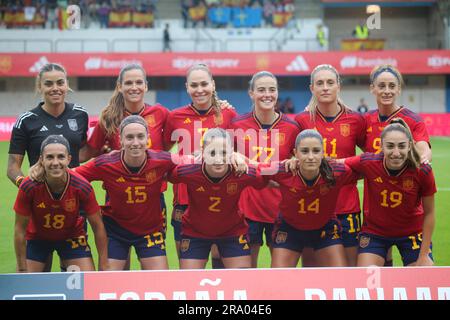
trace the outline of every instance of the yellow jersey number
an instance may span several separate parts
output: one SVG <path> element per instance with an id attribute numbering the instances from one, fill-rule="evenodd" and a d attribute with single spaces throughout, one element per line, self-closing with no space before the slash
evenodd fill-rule
<path id="1" fill-rule="evenodd" d="M 128 187 L 125 191 L 127 194 L 127 199 L 126 203 L 129 204 L 139 203 L 143 203 L 147 201 L 147 194 L 145 191 L 145 186 L 136 186 L 134 187 Z"/>
<path id="2" fill-rule="evenodd" d="M 382 197 L 381 206 L 384 207 L 394 208 L 399 206 L 401 205 L 403 196 L 402 193 L 394 191 L 390 193 L 385 189 L 380 193 Z"/>
<path id="3" fill-rule="evenodd" d="M 251 160 L 254 161 L 260 161 L 260 159 L 261 155 L 265 154 L 266 156 L 263 162 L 265 163 L 269 163 L 275 152 L 275 148 L 267 147 L 252 146 L 252 150 L 255 154 L 252 158 Z"/>
<path id="4" fill-rule="evenodd" d="M 319 198 L 316 199 L 312 202 L 307 205 L 306 203 L 305 205 L 305 199 L 303 198 L 298 201 L 299 207 L 298 212 L 299 214 L 303 214 L 310 213 L 317 214 L 319 213 L 320 205 Z"/>
<path id="5" fill-rule="evenodd" d="M 209 211 L 214 212 L 220 212 L 222 211 L 218 208 L 217 207 L 221 202 L 221 197 L 212 197 L 212 196 L 208 199 L 212 202 L 213 202 L 208 208 Z"/>
<path id="6" fill-rule="evenodd" d="M 48 229 L 52 228 L 57 229 L 62 229 L 64 226 L 65 215 L 59 215 L 57 214 L 53 216 L 50 213 L 44 216 L 45 222 L 45 223 L 43 226 L 43 227 Z"/>
<path id="7" fill-rule="evenodd" d="M 327 138 L 324 138 L 323 141 L 324 156 L 326 157 L 337 158 L 337 142 L 335 138 L 330 141 L 329 142 L 330 147 L 328 147 Z M 331 153 L 328 153 L 329 152 Z"/>

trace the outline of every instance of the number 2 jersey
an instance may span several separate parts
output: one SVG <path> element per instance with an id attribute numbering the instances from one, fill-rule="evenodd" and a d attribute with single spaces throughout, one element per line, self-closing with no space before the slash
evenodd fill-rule
<path id="1" fill-rule="evenodd" d="M 31 217 L 30 223 L 28 224 L 26 236 L 26 240 L 36 240 L 63 241 L 67 239 L 81 236 L 86 234 L 84 228 L 84 218 L 80 216 L 80 210 L 84 210 L 88 216 L 100 211 L 92 186 L 80 175 L 68 169 L 68 180 L 65 188 L 59 199 L 55 199 L 47 184 L 33 181 L 28 177 L 21 183 L 14 207 L 15 212 L 18 214 Z"/>
<path id="2" fill-rule="evenodd" d="M 146 153 L 147 157 L 146 161 L 137 173 L 132 173 L 124 162 L 123 157 L 123 152 L 119 151 L 114 151 L 96 158 L 85 164 L 75 170 L 89 181 L 103 181 L 103 187 L 107 192 L 108 196 L 103 210 L 103 214 L 110 217 L 122 227 L 136 235 L 144 235 L 158 231 L 162 229 L 164 219 L 161 211 L 160 198 L 160 190 L 166 173 L 174 167 L 177 160 L 172 158 L 172 154 L 162 151 L 154 151 L 147 149 Z"/>
<path id="3" fill-rule="evenodd" d="M 169 181 L 174 182 L 183 182 L 187 184 L 189 199 L 189 205 L 182 217 L 182 234 L 190 236 L 210 239 L 237 236 L 248 233 L 248 226 L 245 221 L 244 215 L 238 208 L 239 199 L 242 191 L 248 186 L 252 186 L 262 188 L 268 183 L 263 178 L 255 167 L 249 166 L 248 172 L 238 178 L 230 167 L 228 173 L 218 181 L 214 182 L 207 174 L 203 164 L 193 164 L 191 165 L 181 165 L 176 167 L 171 173 L 169 177 Z"/>
<path id="4" fill-rule="evenodd" d="M 168 116 L 164 130 L 164 144 L 168 147 L 178 142 L 178 153 L 181 155 L 192 155 L 196 151 L 201 151 L 203 135 L 208 129 L 218 127 L 225 129 L 229 127 L 231 121 L 237 114 L 233 109 L 222 109 L 220 116 L 216 116 L 212 107 L 207 110 L 203 113 L 199 112 L 192 104 L 171 111 Z M 174 196 L 174 204 L 188 205 L 188 196 L 185 184 L 173 184 Z"/>
<path id="5" fill-rule="evenodd" d="M 291 157 L 297 135 L 300 131 L 298 124 L 294 121 L 290 119 L 287 115 L 280 113 L 277 119 L 269 126 L 265 126 L 261 124 L 253 112 L 249 112 L 233 119 L 230 128 L 234 130 L 236 151 L 243 154 L 251 160 L 269 164 L 273 161 L 280 161 Z M 280 189 L 267 187 L 259 190 L 250 187 L 244 190 L 242 193 L 239 205 L 246 217 L 254 221 L 269 223 L 274 223 L 278 215 L 281 198 Z M 277 168 L 274 168 L 274 174 Z"/>
<path id="6" fill-rule="evenodd" d="M 405 237 L 422 231 L 424 218 L 424 212 L 422 204 L 422 197 L 433 195 L 437 191 L 434 176 L 430 165 L 422 164 L 418 169 L 407 167 L 403 168 L 399 173 L 394 176 L 389 173 L 384 165 L 383 154 L 364 153 L 362 155 L 346 159 L 345 163 L 355 171 L 364 175 L 368 194 L 367 201 L 370 214 L 365 216 L 362 231 L 385 237 Z"/>

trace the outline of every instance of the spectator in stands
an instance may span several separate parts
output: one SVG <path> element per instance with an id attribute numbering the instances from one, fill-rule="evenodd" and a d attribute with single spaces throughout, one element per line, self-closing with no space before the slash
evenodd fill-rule
<path id="1" fill-rule="evenodd" d="M 192 6 L 193 8 L 193 1 L 191 0 L 182 0 L 181 6 L 183 23 L 183 28 L 187 28 L 188 26 L 188 22 L 190 21 L 189 10 Z"/>
<path id="2" fill-rule="evenodd" d="M 287 114 L 291 114 L 295 113 L 295 108 L 293 104 L 292 99 L 289 97 L 287 97 L 283 103 L 281 103 L 280 107 L 280 111 Z"/>
<path id="3" fill-rule="evenodd" d="M 169 51 L 168 52 L 172 51 L 170 44 L 171 40 L 169 30 L 169 25 L 170 24 L 166 23 L 165 28 L 163 34 L 163 52 Z"/>
<path id="4" fill-rule="evenodd" d="M 107 1 L 103 1 L 101 5 L 97 10 L 97 14 L 99 19 L 100 24 L 100 28 L 108 28 L 109 22 L 109 14 L 111 10 L 111 6 L 109 5 Z"/>
<path id="5" fill-rule="evenodd" d="M 355 29 L 354 29 L 352 34 L 355 38 L 360 40 L 364 40 L 368 39 L 369 35 L 369 31 L 367 25 L 363 22 L 359 23 L 361 24 L 356 25 Z"/>
<path id="6" fill-rule="evenodd" d="M 364 100 L 364 98 L 361 98 L 360 101 L 360 103 L 357 109 L 358 112 L 362 114 L 366 113 L 368 111 L 368 107 Z"/>
<path id="7" fill-rule="evenodd" d="M 328 44 L 328 40 L 327 31 L 322 24 L 318 24 L 320 25 L 317 25 L 317 32 L 316 37 L 319 44 L 321 48 L 326 49 Z"/>
<path id="8" fill-rule="evenodd" d="M 272 24 L 272 18 L 273 14 L 275 11 L 275 7 L 271 0 L 264 0 L 263 11 L 263 15 L 266 26 L 271 26 Z"/>

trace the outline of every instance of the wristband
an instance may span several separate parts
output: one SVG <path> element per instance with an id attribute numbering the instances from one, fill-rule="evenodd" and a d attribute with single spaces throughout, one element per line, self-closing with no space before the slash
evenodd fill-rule
<path id="1" fill-rule="evenodd" d="M 16 176 L 15 183 L 18 188 L 24 179 L 24 176 L 18 176 L 17 178 Z"/>

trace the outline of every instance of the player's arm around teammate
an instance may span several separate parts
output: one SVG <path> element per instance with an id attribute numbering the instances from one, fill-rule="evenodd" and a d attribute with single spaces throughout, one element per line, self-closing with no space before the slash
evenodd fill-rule
<path id="1" fill-rule="evenodd" d="M 328 162 L 324 157 L 323 143 L 321 135 L 315 130 L 308 129 L 301 132 L 297 137 L 295 145 L 295 155 L 299 163 L 298 174 L 285 173 L 285 163 L 280 163 L 279 172 L 271 178 L 280 184 L 282 199 L 280 206 L 280 214 L 273 233 L 273 246 L 272 267 L 296 267 L 305 247 L 313 248 L 318 266 L 327 267 L 342 267 L 347 266 L 341 232 L 341 226 L 336 217 L 335 208 L 339 193 L 339 187 L 356 180 L 357 176 L 353 173 L 351 169 L 342 164 Z"/>
<path id="2" fill-rule="evenodd" d="M 169 180 L 177 183 L 181 182 L 186 183 L 189 197 L 189 205 L 182 218 L 180 257 L 180 269 L 201 269 L 205 267 L 212 244 L 217 246 L 225 268 L 251 268 L 250 248 L 248 242 L 248 228 L 243 215 L 239 210 L 238 203 L 241 192 L 246 186 L 263 187 L 267 184 L 255 167 L 249 167 L 248 172 L 240 176 L 236 175 L 232 167 L 230 160 L 233 149 L 233 143 L 228 133 L 220 128 L 208 129 L 204 136 L 203 151 L 203 162 L 191 165 L 181 165 L 176 167 L 169 176 Z"/>
<path id="3" fill-rule="evenodd" d="M 82 271 L 91 271 L 95 270 L 82 219 L 79 210 L 84 209 L 91 224 L 95 235 L 95 240 L 99 255 L 99 270 L 105 270 L 109 268 L 107 260 L 107 241 L 105 229 L 100 217 L 100 209 L 95 199 L 94 191 L 88 182 L 78 175 L 67 169 L 71 159 L 69 143 L 64 137 L 57 135 L 51 135 L 42 142 L 40 162 L 44 169 L 44 181 L 39 183 L 26 178 L 20 187 L 14 207 L 16 213 L 15 234 L 14 241 L 16 253 L 18 272 L 43 272 L 48 257 L 56 250 L 65 266 L 75 265 Z"/>
<path id="4" fill-rule="evenodd" d="M 427 164 L 420 164 L 420 157 L 416 148 L 410 131 L 406 123 L 401 119 L 395 119 L 392 123 L 384 128 L 381 135 L 381 154 L 366 153 L 360 156 L 346 159 L 346 163 L 354 170 L 365 176 L 370 214 L 366 218 L 360 237 L 359 245 L 358 266 L 367 266 L 371 265 L 384 266 L 389 249 L 396 244 L 402 257 L 404 266 L 419 265 L 424 266 L 433 265 L 431 250 L 431 240 L 435 222 L 434 195 L 436 191 L 435 181 L 431 167 Z"/>

